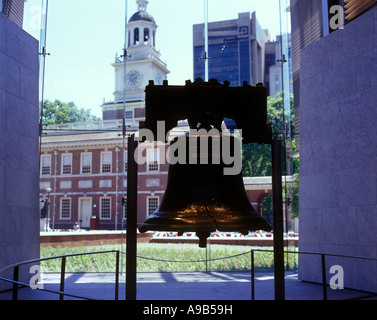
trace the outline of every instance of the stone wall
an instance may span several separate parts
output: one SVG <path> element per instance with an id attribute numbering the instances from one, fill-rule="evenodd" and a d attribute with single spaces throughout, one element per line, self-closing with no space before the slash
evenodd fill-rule
<path id="1" fill-rule="evenodd" d="M 344 30 L 339 30 L 303 49 L 301 53 L 301 92 L 300 105 L 301 111 L 300 188 L 300 251 L 328 253 L 373 258 L 377 258 L 377 75 L 377 7 L 345 26 Z M 377 262 L 371 261 L 328 257 L 326 261 L 327 279 L 335 274 L 329 274 L 329 268 L 333 265 L 343 266 L 345 287 L 377 292 Z M 321 281 L 320 257 L 301 255 L 299 263 L 299 275 L 301 279 L 311 281 Z"/>
<path id="2" fill-rule="evenodd" d="M 31 37 L 5 15 L 0 12 L 0 269 L 9 264 L 30 259 L 39 258 L 39 161 L 38 116 L 39 112 L 38 101 L 38 41 Z M 4 289 L 4 283 L 0 282 L 0 290 Z"/>

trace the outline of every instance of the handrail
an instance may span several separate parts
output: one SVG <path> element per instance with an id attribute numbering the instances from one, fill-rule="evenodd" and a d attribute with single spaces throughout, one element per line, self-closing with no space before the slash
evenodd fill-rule
<path id="1" fill-rule="evenodd" d="M 117 250 L 110 250 L 106 251 L 98 251 L 94 252 L 80 253 L 63 255 L 55 256 L 44 258 L 43 258 L 28 260 L 10 265 L 5 267 L 2 269 L 0 269 L 0 273 L 4 272 L 9 269 L 13 268 L 17 266 L 20 266 L 32 263 L 44 261 L 57 259 L 65 257 L 79 256 L 88 255 L 100 254 L 105 253 L 109 253 L 114 252 L 112 253 L 120 252 Z"/>
<path id="2" fill-rule="evenodd" d="M 4 281 L 13 284 L 13 300 L 18 300 L 18 286 L 25 286 L 31 288 L 31 284 L 26 284 L 18 281 L 19 273 L 19 267 L 24 265 L 50 260 L 58 259 L 62 259 L 61 268 L 61 272 L 60 291 L 41 288 L 35 288 L 41 291 L 58 294 L 60 295 L 60 300 L 64 300 L 64 296 L 68 296 L 81 299 L 89 300 L 93 300 L 93 299 L 75 295 L 70 294 L 64 292 L 66 258 L 70 257 L 88 255 L 102 254 L 109 253 L 116 253 L 116 259 L 115 282 L 115 300 L 118 300 L 119 294 L 119 262 L 120 250 L 110 250 L 106 251 L 101 251 L 82 253 L 55 256 L 51 257 L 35 259 L 25 261 L 17 263 L 7 266 L 0 270 L 0 274 L 4 272 L 13 268 L 14 271 L 12 280 L 6 278 L 0 277 L 0 281 Z"/>
<path id="3" fill-rule="evenodd" d="M 102 251 L 83 253 L 72 254 L 56 256 L 25 261 L 10 265 L 0 270 L 0 274 L 10 269 L 14 268 L 14 279 L 12 280 L 0 277 L 0 281 L 3 281 L 13 283 L 13 299 L 17 301 L 17 294 L 18 286 L 23 286 L 30 287 L 32 286 L 18 281 L 18 272 L 20 266 L 32 263 L 62 258 L 60 291 L 37 288 L 39 290 L 57 294 L 59 294 L 62 301 L 64 296 L 68 296 L 81 299 L 91 300 L 92 299 L 70 294 L 65 292 L 64 291 L 65 265 L 66 258 L 69 257 L 98 254 L 111 253 L 116 253 L 116 268 L 115 272 L 116 276 L 115 283 L 115 300 L 118 300 L 119 282 L 119 274 L 120 270 L 119 265 L 119 258 L 120 254 L 125 254 L 127 253 L 117 250 L 110 250 L 106 251 Z M 226 257 L 197 260 L 168 260 L 139 256 L 137 258 L 164 262 L 185 263 L 196 263 L 214 261 L 227 259 L 249 254 L 251 254 L 251 299 L 255 300 L 255 281 L 254 277 L 255 273 L 254 254 L 256 252 L 274 252 L 274 250 L 262 249 L 254 249 L 242 253 Z M 373 261 L 377 261 L 377 258 L 372 258 L 326 253 L 315 252 L 295 251 L 291 251 L 284 251 L 285 255 L 288 253 L 310 255 L 317 255 L 321 257 L 322 284 L 323 292 L 323 300 L 327 300 L 327 287 L 325 263 L 325 256 L 339 257 L 344 258 L 367 260 Z M 377 293 L 370 293 L 370 295 L 359 297 L 359 299 L 363 299 L 377 296 Z"/>
<path id="4" fill-rule="evenodd" d="M 377 259 L 376 258 L 372 258 L 353 256 L 325 253 L 314 252 L 296 251 L 286 251 L 283 253 L 309 254 L 307 255 L 317 255 L 321 257 L 321 262 L 322 284 L 322 290 L 323 300 L 328 300 L 327 291 L 327 282 L 326 275 L 325 260 L 325 256 L 340 257 L 342 258 L 357 259 L 375 261 L 377 261 Z M 255 249 L 257 250 L 251 250 L 252 258 L 252 262 L 253 260 L 253 253 L 256 252 L 273 252 L 273 250 L 259 249 Z M 357 299 L 365 299 L 377 296 L 377 293 L 370 293 L 370 295 L 362 296 L 364 297 L 360 297 Z M 252 263 L 252 268 L 253 270 L 254 266 Z M 253 279 L 252 281 L 252 285 L 253 287 Z M 252 288 L 252 292 L 255 289 Z M 253 271 L 252 269 L 252 273 L 253 275 Z M 253 293 L 252 293 L 252 297 L 253 297 Z"/>
<path id="5" fill-rule="evenodd" d="M 67 296 L 80 299 L 87 300 L 93 300 L 93 299 L 76 295 L 71 294 L 64 292 L 47 289 L 39 289 L 39 290 L 51 293 Z M 28 284 L 17 281 L 12 280 L 1 277 L 0 276 L 0 280 L 10 283 L 15 284 L 19 286 L 23 286 L 30 287 L 30 285 Z"/>
<path id="6" fill-rule="evenodd" d="M 230 256 L 219 258 L 208 259 L 200 260 L 168 260 L 153 258 L 145 257 L 141 256 L 137 256 L 137 258 L 149 260 L 166 262 L 177 263 L 196 263 L 213 261 L 222 260 L 236 257 L 248 254 L 251 252 L 249 251 L 246 252 Z M 124 253 L 122 252 L 122 254 L 126 254 Z"/>
<path id="7" fill-rule="evenodd" d="M 230 256 L 219 258 L 199 260 L 165 260 L 161 259 L 138 256 L 136 257 L 138 258 L 150 260 L 167 262 L 176 263 L 196 263 L 212 261 L 221 260 L 235 257 L 245 255 L 251 253 L 251 296 L 252 300 L 255 300 L 255 281 L 254 277 L 255 273 L 254 260 L 254 252 L 274 252 L 274 250 L 260 249 L 252 249 L 252 250 L 242 253 Z M 377 258 L 371 258 L 355 256 L 350 256 L 346 255 L 325 253 L 316 252 L 294 251 L 288 251 L 284 251 L 284 254 L 298 254 L 317 255 L 321 257 L 322 284 L 322 288 L 323 300 L 327 300 L 327 285 L 325 263 L 325 256 L 339 257 L 343 258 L 358 259 L 364 260 L 377 261 Z M 365 296 L 359 297 L 359 299 L 364 299 L 373 297 L 377 297 L 377 293 L 372 293 Z M 123 252 L 120 253 L 124 254 Z"/>

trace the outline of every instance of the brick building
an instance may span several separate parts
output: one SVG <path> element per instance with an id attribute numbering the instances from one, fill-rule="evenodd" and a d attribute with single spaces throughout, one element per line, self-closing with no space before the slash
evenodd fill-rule
<path id="1" fill-rule="evenodd" d="M 51 135 L 43 138 L 41 160 L 40 193 L 41 209 L 47 197 L 50 203 L 49 210 L 50 225 L 52 229 L 63 229 L 72 228 L 77 221 L 82 228 L 90 228 L 91 218 L 95 216 L 99 219 L 99 229 L 120 229 L 122 225 L 122 193 L 127 199 L 127 147 L 123 150 L 123 138 L 119 136 L 117 132 L 90 132 L 92 133 L 66 134 Z M 159 204 L 166 187 L 168 164 L 160 163 L 166 148 L 164 144 L 155 149 L 146 148 L 146 161 L 143 165 L 139 165 L 138 180 L 138 222 L 144 221 L 148 214 L 154 211 Z M 125 169 L 124 175 L 121 169 L 123 165 Z"/>
<path id="2" fill-rule="evenodd" d="M 123 150 L 123 139 L 117 131 L 101 132 L 92 131 L 87 133 L 51 134 L 43 138 L 41 147 L 40 206 L 42 210 L 47 197 L 50 203 L 49 208 L 50 229 L 72 229 L 75 222 L 79 223 L 80 227 L 85 229 L 94 228 L 109 230 L 121 230 L 126 208 L 122 212 L 122 194 L 127 200 L 127 144 Z M 145 163 L 138 165 L 138 224 L 142 223 L 159 205 L 166 189 L 169 165 L 165 159 L 168 145 L 160 143 L 153 148 L 149 145 L 140 145 Z M 244 179 L 246 192 L 254 208 L 262 214 L 264 197 L 272 192 L 271 177 L 249 177 Z M 184 130 L 188 128 L 182 127 L 175 130 Z M 121 170 L 124 165 L 124 174 Z M 96 227 L 94 223 L 99 223 Z"/>
<path id="3" fill-rule="evenodd" d="M 160 53 L 155 49 L 157 26 L 153 18 L 146 12 L 148 1 L 137 0 L 138 10 L 130 19 L 127 26 L 129 37 L 126 62 L 118 56 L 114 64 L 115 81 L 114 100 L 110 102 L 104 102 L 102 106 L 103 121 L 96 122 L 64 124 L 48 127 L 42 139 L 40 169 L 40 206 L 42 211 L 47 198 L 49 203 L 48 219 L 50 229 L 71 229 L 76 221 L 84 229 L 95 228 L 109 230 L 118 230 L 122 228 L 126 209 L 122 207 L 122 197 L 127 198 L 127 139 L 123 140 L 121 129 L 124 115 L 128 134 L 139 129 L 139 122 L 145 120 L 145 87 L 151 79 L 158 85 L 167 79 L 168 70 L 160 58 Z M 158 208 L 166 189 L 168 170 L 166 158 L 167 145 L 160 144 L 155 148 L 148 146 L 143 153 L 146 162 L 138 166 L 138 224 L 142 223 L 146 218 Z M 261 212 L 261 203 L 265 195 L 271 192 L 271 183 L 256 186 L 248 182 L 247 193 L 254 207 Z M 189 127 L 180 126 L 173 134 L 180 134 Z"/>

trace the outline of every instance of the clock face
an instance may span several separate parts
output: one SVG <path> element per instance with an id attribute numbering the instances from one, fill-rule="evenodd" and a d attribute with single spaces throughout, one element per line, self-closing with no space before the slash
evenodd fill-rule
<path id="1" fill-rule="evenodd" d="M 134 70 L 128 72 L 126 79 L 126 84 L 129 86 L 134 87 L 138 85 L 140 83 L 141 79 L 141 75 L 138 71 Z"/>

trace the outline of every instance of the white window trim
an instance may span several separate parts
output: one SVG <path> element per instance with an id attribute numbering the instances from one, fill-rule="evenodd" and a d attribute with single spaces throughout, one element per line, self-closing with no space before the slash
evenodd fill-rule
<path id="1" fill-rule="evenodd" d="M 71 153 L 63 153 L 61 156 L 61 174 L 64 175 L 71 175 L 73 170 L 73 154 Z M 71 158 L 71 164 L 70 162 L 71 168 L 71 173 L 67 174 L 69 173 L 64 173 L 63 167 L 64 169 L 64 162 L 63 160 L 64 156 L 70 156 Z"/>
<path id="2" fill-rule="evenodd" d="M 157 199 L 157 205 L 154 211 L 153 212 L 158 208 L 160 204 L 160 200 L 159 196 L 147 196 L 146 201 L 147 201 L 146 206 L 147 210 L 146 212 L 146 216 L 149 217 L 150 215 L 150 211 L 149 200 L 153 198 L 153 199 Z"/>
<path id="3" fill-rule="evenodd" d="M 101 220 L 111 220 L 112 212 L 111 214 L 112 205 L 112 201 L 111 197 L 100 197 L 100 201 L 99 216 Z M 110 201 L 110 216 L 105 218 L 102 215 L 102 199 L 109 199 Z"/>
<path id="4" fill-rule="evenodd" d="M 92 172 L 92 165 L 93 161 L 92 152 L 83 152 L 82 154 L 81 152 L 80 159 L 80 174 L 91 174 Z M 85 155 L 89 155 L 91 156 L 90 163 L 90 172 L 86 172 L 84 173 L 82 172 L 83 166 L 83 156 Z"/>
<path id="5" fill-rule="evenodd" d="M 156 148 L 152 149 L 147 149 L 147 172 L 153 173 L 159 173 L 160 171 L 160 150 L 159 148 Z M 152 151 L 156 153 L 157 157 L 157 170 L 150 170 L 150 154 Z"/>
<path id="6" fill-rule="evenodd" d="M 71 220 L 72 214 L 72 200 L 73 199 L 69 198 L 62 197 L 60 200 L 60 204 L 59 219 L 62 220 Z M 70 204 L 69 211 L 69 217 L 67 218 L 62 216 L 62 208 L 63 200 L 69 200 Z"/>
<path id="7" fill-rule="evenodd" d="M 100 158 L 100 163 L 101 173 L 107 174 L 111 174 L 112 172 L 112 152 L 110 151 L 103 151 L 102 153 L 101 151 Z M 110 154 L 110 172 L 104 172 L 103 169 L 103 157 L 102 159 L 103 154 Z"/>
<path id="8" fill-rule="evenodd" d="M 51 176 L 52 169 L 51 164 L 52 166 L 52 155 L 50 154 L 48 155 L 43 155 L 41 156 L 40 171 L 40 175 L 43 176 Z M 49 158 L 49 164 L 50 162 L 49 167 L 50 169 L 48 174 L 43 174 L 42 170 L 43 166 L 43 159 L 45 158 Z"/>

